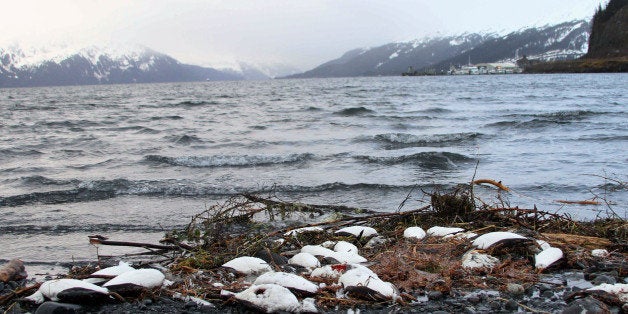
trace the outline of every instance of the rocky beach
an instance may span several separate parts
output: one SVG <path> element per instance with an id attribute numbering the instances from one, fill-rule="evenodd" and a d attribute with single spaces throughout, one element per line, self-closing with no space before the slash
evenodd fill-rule
<path id="1" fill-rule="evenodd" d="M 132 313 L 139 312 L 182 313 L 240 313 L 253 311 L 272 312 L 375 313 L 394 312 L 443 313 L 625 313 L 628 309 L 627 227 L 625 220 L 613 218 L 588 222 L 573 221 L 567 217 L 537 210 L 506 208 L 498 210 L 474 203 L 470 190 L 461 189 L 455 191 L 431 194 L 431 204 L 422 208 L 392 213 L 380 213 L 340 206 L 304 204 L 251 195 L 238 196 L 226 203 L 214 205 L 193 218 L 186 228 L 165 233 L 162 243 L 151 244 L 110 240 L 100 236 L 90 236 L 93 245 L 135 246 L 147 248 L 147 252 L 139 256 L 99 257 L 99 262 L 71 266 L 66 274 L 52 274 L 43 281 L 50 282 L 62 277 L 108 282 L 110 296 L 97 302 L 82 289 L 78 298 L 71 292 L 58 299 L 48 297 L 42 305 L 35 304 L 26 298 L 40 287 L 21 271 L 1 284 L 0 309 L 6 313 Z M 158 281 L 134 281 L 133 289 L 116 288 L 114 276 L 97 276 L 119 272 L 134 272 L 138 267 L 157 273 Z M 498 194 L 508 187 L 495 182 Z M 136 260 L 131 266 L 115 260 Z M 477 183 L 493 181 L 477 179 Z"/>

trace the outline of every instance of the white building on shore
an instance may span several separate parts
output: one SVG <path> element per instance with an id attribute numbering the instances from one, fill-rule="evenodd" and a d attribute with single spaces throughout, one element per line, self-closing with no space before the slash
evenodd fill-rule
<path id="1" fill-rule="evenodd" d="M 472 65 L 465 65 L 458 68 L 451 66 L 448 73 L 452 75 L 470 75 L 493 74 L 514 74 L 521 73 L 523 70 L 514 63 L 506 62 L 502 62 L 500 63 L 483 63 Z"/>

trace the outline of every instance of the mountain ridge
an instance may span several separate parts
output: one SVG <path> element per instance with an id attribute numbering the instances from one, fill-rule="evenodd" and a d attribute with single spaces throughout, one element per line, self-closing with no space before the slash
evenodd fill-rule
<path id="1" fill-rule="evenodd" d="M 128 83 L 146 83 L 225 80 L 242 80 L 243 76 L 233 73 L 228 73 L 215 69 L 182 63 L 167 55 L 145 47 L 135 46 L 125 49 L 109 46 L 91 46 L 79 49 L 66 48 L 55 51 L 47 49 L 22 48 L 17 45 L 13 45 L 7 48 L 0 48 L 0 87 L 25 87 L 71 85 L 121 84 Z"/>
<path id="2" fill-rule="evenodd" d="M 352 49 L 336 59 L 328 61 L 306 72 L 285 77 L 293 78 L 360 76 L 384 76 L 399 75 L 410 67 L 417 70 L 443 73 L 453 65 L 482 62 L 515 61 L 516 57 L 526 56 L 540 58 L 575 58 L 586 54 L 590 29 L 590 23 L 585 20 L 576 20 L 552 25 L 547 25 L 540 27 L 526 28 L 503 35 L 492 33 L 485 34 L 467 33 L 459 35 L 428 38 L 405 42 L 391 43 L 376 47 Z"/>

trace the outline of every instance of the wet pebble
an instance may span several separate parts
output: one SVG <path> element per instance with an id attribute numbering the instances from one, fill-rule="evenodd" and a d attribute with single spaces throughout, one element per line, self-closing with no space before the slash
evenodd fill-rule
<path id="1" fill-rule="evenodd" d="M 525 289 L 522 285 L 514 283 L 509 283 L 507 286 L 507 292 L 513 295 L 518 296 L 523 295 L 524 291 L 525 293 Z"/>
<path id="2" fill-rule="evenodd" d="M 545 298 L 549 298 L 547 299 L 554 297 L 555 295 L 554 291 L 550 290 L 546 290 L 541 293 L 541 297 Z"/>
<path id="3" fill-rule="evenodd" d="M 42 314 L 65 313 L 69 314 L 73 313 L 83 313 L 83 310 L 82 306 L 74 304 L 54 302 L 52 301 L 47 301 L 40 305 L 35 312 L 35 314 Z"/>
<path id="4" fill-rule="evenodd" d="M 615 278 L 608 275 L 606 275 L 602 274 L 597 276 L 592 280 L 592 284 L 594 285 L 598 285 L 606 283 L 607 284 L 614 284 L 616 283 L 616 279 Z"/>
<path id="5" fill-rule="evenodd" d="M 438 291 L 431 291 L 427 293 L 427 295 L 429 300 L 438 300 L 442 298 L 443 296 L 442 292 Z"/>
<path id="6" fill-rule="evenodd" d="M 195 302 L 191 301 L 187 302 L 186 302 L 184 306 L 187 309 L 192 309 L 197 307 L 197 304 Z"/>
<path id="7" fill-rule="evenodd" d="M 505 305 L 505 309 L 509 311 L 514 311 L 518 310 L 519 306 L 519 304 L 514 300 L 509 300 Z"/>
<path id="8" fill-rule="evenodd" d="M 577 314 L 581 313 L 596 314 L 605 314 L 610 312 L 607 306 L 602 302 L 591 297 L 585 297 L 587 298 L 577 299 L 570 303 L 562 312 L 564 314 Z"/>
<path id="9" fill-rule="evenodd" d="M 490 301 L 489 304 L 490 308 L 494 310 L 500 310 L 502 307 L 502 303 L 501 301 L 493 300 L 494 301 Z"/>
<path id="10" fill-rule="evenodd" d="M 478 294 L 474 293 L 467 295 L 465 298 L 467 301 L 473 304 L 476 304 L 480 302 L 481 300 L 480 296 Z"/>
<path id="11" fill-rule="evenodd" d="M 543 292 L 541 291 L 552 290 L 553 288 L 553 286 L 549 284 L 545 283 L 542 283 L 538 285 L 539 291 L 540 291 Z"/>

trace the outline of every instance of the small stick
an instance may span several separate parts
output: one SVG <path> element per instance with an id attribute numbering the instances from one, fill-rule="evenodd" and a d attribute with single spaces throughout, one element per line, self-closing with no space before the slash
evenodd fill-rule
<path id="1" fill-rule="evenodd" d="M 501 190 L 506 191 L 510 191 L 510 189 L 506 186 L 501 183 L 501 181 L 498 181 L 500 182 L 490 179 L 476 179 L 478 180 L 474 180 L 473 183 L 479 185 L 484 183 L 492 185 L 496 187 Z"/>
<path id="2" fill-rule="evenodd" d="M 104 240 L 98 237 L 94 236 L 88 236 L 90 244 L 97 244 L 113 246 L 123 246 L 148 248 L 163 250 L 179 250 L 180 248 L 179 246 L 167 245 L 159 245 L 147 243 L 141 243 L 121 241 L 116 241 Z"/>
<path id="3" fill-rule="evenodd" d="M 590 200 L 574 201 L 566 200 L 555 200 L 555 202 L 564 204 L 568 204 L 587 205 L 598 205 L 602 204 L 598 201 L 592 200 Z"/>

